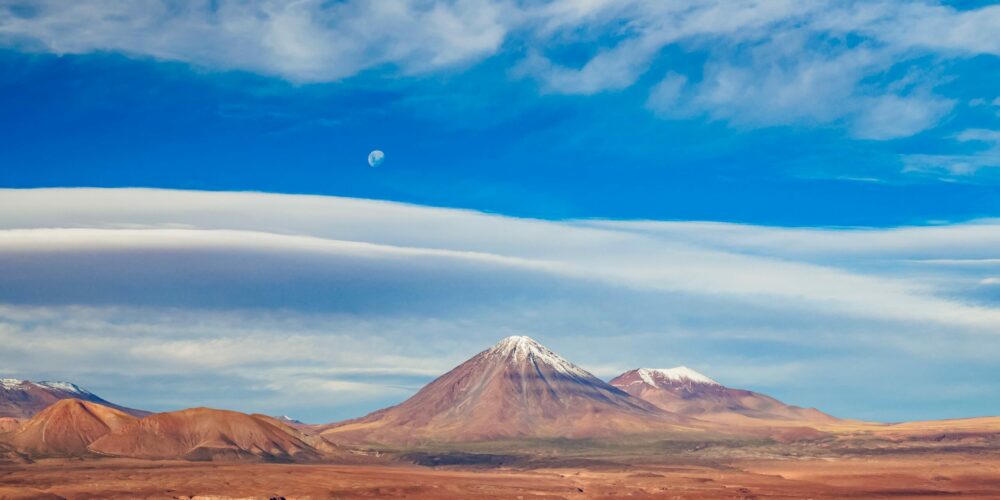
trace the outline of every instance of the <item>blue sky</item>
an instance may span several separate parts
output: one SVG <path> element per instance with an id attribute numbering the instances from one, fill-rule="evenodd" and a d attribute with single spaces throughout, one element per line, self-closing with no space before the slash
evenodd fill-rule
<path id="1" fill-rule="evenodd" d="M 50 371 L 157 410 L 187 401 L 301 415 L 316 420 L 350 417 L 396 399 L 503 334 L 530 334 L 560 352 L 571 351 L 605 377 L 637 364 L 687 364 L 728 383 L 767 391 L 844 415 L 881 419 L 997 414 L 993 352 L 998 293 L 994 218 L 1000 215 L 1000 7 L 985 2 L 519 1 L 7 2 L 0 6 L 0 188 L 123 187 L 210 191 L 225 205 L 227 191 L 304 194 L 401 202 L 401 218 L 424 205 L 498 214 L 524 247 L 453 234 L 436 220 L 407 238 L 390 217 L 372 217 L 370 231 L 354 233 L 340 219 L 325 221 L 338 232 L 279 221 L 243 227 L 240 218 L 264 216 L 253 203 L 216 206 L 199 200 L 202 218 L 164 201 L 160 212 L 133 213 L 144 200 L 134 193 L 6 190 L 0 251 L 9 257 L 0 324 L 27 333 L 47 321 L 52 332 L 75 331 L 95 347 L 115 342 L 91 329 L 93 324 L 131 325 L 122 366 L 154 366 L 125 385 L 108 383 L 106 372 L 0 359 L 14 377 L 51 378 Z M 410 266 L 376 259 L 359 275 L 354 260 L 302 258 L 299 242 L 255 239 L 263 233 L 452 251 L 561 263 L 553 269 L 502 278 L 503 271 L 461 267 L 435 287 L 420 256 Z M 213 347 L 245 338 L 271 339 L 288 323 L 304 342 L 324 343 L 320 323 L 353 347 L 327 366 L 292 354 L 269 371 L 269 383 L 246 371 L 260 360 L 251 348 L 243 358 L 192 366 L 182 371 L 197 380 L 207 373 L 225 379 L 232 401 L 169 369 L 174 358 L 150 359 L 152 344 L 207 358 Z M 87 238 L 108 238 L 109 248 L 82 252 L 75 243 L 57 253 L 29 257 L 35 246 L 68 240 L 28 239 L 22 229 L 98 230 Z M 389 356 L 377 375 L 363 373 L 350 357 L 406 343 L 399 340 L 407 325 L 439 347 L 415 343 L 393 372 Z M 636 257 L 666 274 L 639 282 L 628 265 L 592 260 L 591 251 L 629 254 L 605 243 L 606 237 L 650 252 Z M 561 255 L 555 242 L 532 242 L 525 220 L 544 220 L 581 238 Z M 201 272 L 177 277 L 115 268 L 121 254 L 158 261 L 165 269 L 190 269 L 199 258 Z M 264 293 L 275 277 L 255 267 L 218 263 L 200 252 L 227 250 L 249 262 L 287 270 L 280 294 Z M 315 406 L 286 402 L 275 394 L 325 383 L 341 399 Z M 209 240 L 108 233 L 133 227 L 212 232 Z M 841 278 L 872 280 L 880 294 L 861 312 Z M 296 199 L 258 195 L 261 206 L 304 218 Z M 59 263 L 82 259 L 107 275 L 43 272 Z M 760 265 L 798 278 L 785 289 L 743 268 Z M 574 347 L 580 339 L 622 346 L 612 360 Z M 907 380 L 943 384 L 936 397 L 906 390 Z M 172 340 L 184 320 L 217 327 Z M 830 379 L 835 365 L 860 366 L 869 375 Z M 255 251 L 229 240 L 227 231 L 252 231 Z M 608 304 L 586 328 L 576 323 L 594 304 Z M 912 321 L 900 311 L 910 306 L 940 313 Z M 605 269 L 580 286 L 577 265 Z M 373 148 L 386 152 L 380 168 L 365 164 Z M 651 230 L 609 221 L 665 221 Z M 734 276 L 730 283 L 712 277 L 713 262 Z M 107 360 L 96 354 L 72 362 L 82 367 Z M 683 275 L 682 258 L 705 274 Z M 778 288 L 779 306 L 758 297 Z M 604 232 L 577 232 L 579 225 L 602 225 Z M 239 332 L 249 317 L 264 329 Z M 504 310 L 545 316 L 539 323 Z M 104 196 L 118 201 L 88 212 Z M 164 398 L 142 395 L 154 383 Z M 291 366 L 316 365 L 308 377 Z M 352 217 L 350 209 L 316 217 Z M 629 303 L 646 305 L 641 313 L 628 313 Z"/>
<path id="2" fill-rule="evenodd" d="M 442 41 L 376 7 L 338 6 L 345 11 L 325 14 L 321 3 L 266 4 L 216 8 L 172 2 L 173 12 L 152 1 L 125 8 L 87 1 L 72 9 L 40 1 L 4 9 L 0 132 L 6 138 L 0 180 L 5 186 L 146 186 L 345 195 L 478 209 L 540 218 L 591 217 L 723 220 L 784 225 L 891 225 L 963 220 L 994 215 L 1000 100 L 996 43 L 981 28 L 992 27 L 998 9 L 971 4 L 818 2 L 813 6 L 741 2 L 693 8 L 681 2 L 564 2 L 530 8 L 490 2 L 442 3 L 459 19 L 477 19 L 497 32 L 477 48 L 474 24 L 457 26 Z M 240 33 L 219 34 L 226 19 L 250 15 L 241 11 L 260 13 L 257 41 L 247 42 Z M 266 42 L 298 16 L 310 16 L 315 39 Z M 367 152 L 377 147 L 388 152 L 388 163 L 376 173 L 363 168 Z M 334 42 L 363 28 L 371 34 L 339 53 Z M 431 11 L 430 3 L 399 2 L 396 10 Z M 193 32 L 206 37 L 205 48 L 190 40 Z M 936 23 L 954 26 L 953 42 Z M 435 53 L 449 59 L 432 64 Z"/>

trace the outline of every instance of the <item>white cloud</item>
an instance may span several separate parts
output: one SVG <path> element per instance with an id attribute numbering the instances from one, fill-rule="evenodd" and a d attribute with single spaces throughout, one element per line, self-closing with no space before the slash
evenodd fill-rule
<path id="1" fill-rule="evenodd" d="M 892 90 L 906 81 L 883 81 L 891 68 L 930 54 L 942 60 L 981 54 L 1000 55 L 997 39 L 986 35 L 1000 30 L 1000 6 L 961 11 L 937 3 L 821 1 L 813 2 L 742 0 L 735 1 L 645 0 L 603 1 L 557 0 L 525 3 L 508 0 L 406 0 L 322 2 L 317 0 L 189 1 L 141 0 L 131 2 L 48 0 L 0 6 L 0 44 L 61 54 L 114 51 L 220 69 L 244 70 L 279 76 L 295 82 L 338 81 L 375 68 L 403 74 L 436 72 L 481 61 L 506 50 L 521 58 L 513 74 L 538 79 L 544 92 L 588 95 L 631 87 L 664 56 L 665 48 L 705 57 L 703 68 L 686 67 L 666 58 L 667 71 L 689 79 L 689 113 L 701 113 L 742 126 L 803 125 L 842 125 L 861 138 L 886 139 L 907 136 L 932 127 L 950 110 L 951 102 L 932 93 L 935 78 L 926 75 L 920 92 Z M 660 102 L 670 84 L 654 87 L 649 106 L 667 116 Z M 563 61 L 566 48 L 578 55 Z"/>
<path id="2" fill-rule="evenodd" d="M 996 145 L 1000 144 L 1000 130 L 974 129 L 968 129 L 958 134 L 956 137 L 959 141 L 968 142 L 973 141 Z"/>
<path id="3" fill-rule="evenodd" d="M 960 326 L 1000 326 L 1000 313 L 935 297 L 919 284 L 856 273 L 821 260 L 806 261 L 780 248 L 750 255 L 732 250 L 767 233 L 773 239 L 790 231 L 741 225 L 725 239 L 715 239 L 713 247 L 703 244 L 711 233 L 701 234 L 702 240 L 669 240 L 619 228 L 618 224 L 548 222 L 342 198 L 226 193 L 218 194 L 145 190 L 80 190 L 5 191 L 1 205 L 0 253 L 18 258 L 7 268 L 8 297 L 17 296 L 14 283 L 27 287 L 42 278 L 65 284 L 87 279 L 93 266 L 110 265 L 127 272 L 122 281 L 108 275 L 105 285 L 88 292 L 94 297 L 124 295 L 134 277 L 173 283 L 178 292 L 164 285 L 163 301 L 180 294 L 184 281 L 212 268 L 219 269 L 218 288 L 238 276 L 266 302 L 268 293 L 249 284 L 285 275 L 302 281 L 302 290 L 347 290 L 340 285 L 359 278 L 357 273 L 323 275 L 318 269 L 365 269 L 377 283 L 388 283 L 407 273 L 418 276 L 428 290 L 439 290 L 439 300 L 452 300 L 461 276 L 481 276 L 509 286 L 508 291 L 522 290 L 520 283 L 565 281 L 630 287 L 639 290 L 718 295 L 742 301 L 756 301 L 763 297 L 794 301 L 799 306 L 884 318 L 939 321 Z M 243 265 L 223 274 L 227 262 L 211 258 L 216 253 L 242 255 L 238 262 L 268 262 L 250 274 L 242 273 Z M 864 241 L 898 240 L 899 231 L 882 231 Z M 993 225 L 975 228 L 991 241 L 998 237 Z M 955 228 L 913 228 L 936 235 Z M 71 267 L 78 257 L 88 263 L 57 272 L 61 263 Z M 59 229 L 24 229 L 29 224 L 37 227 L 78 226 Z M 158 228 L 163 223 L 186 226 L 190 229 Z M 311 276 L 328 280 L 305 287 Z M 703 228 L 697 226 L 680 225 L 690 234 Z M 198 255 L 203 268 L 186 263 Z M 784 253 L 784 259 L 774 259 L 768 252 Z M 27 270 L 53 269 L 49 275 Z M 111 256 L 106 262 L 96 258 L 101 253 Z M 126 223 L 130 228 L 109 228 Z M 397 288 L 408 292 L 404 281 Z M 142 223 L 147 230 L 130 227 Z M 819 230 L 821 240 L 830 233 Z M 851 236 L 838 239 L 855 242 Z"/>
<path id="4" fill-rule="evenodd" d="M 119 390 L 124 403 L 161 408 L 179 404 L 213 403 L 250 410 L 315 415 L 318 420 L 352 416 L 398 400 L 432 377 L 507 335 L 528 333 L 602 376 L 635 365 L 705 365 L 739 386 L 739 374 L 757 374 L 743 384 L 773 382 L 762 374 L 792 373 L 820 384 L 829 373 L 798 358 L 818 349 L 849 360 L 885 354 L 915 365 L 927 356 L 964 363 L 1000 352 L 1000 309 L 974 295 L 1000 243 L 1000 226 L 996 222 L 887 229 L 796 229 L 698 222 L 542 221 L 368 200 L 312 196 L 135 189 L 0 190 L 0 341 L 5 346 L 0 365 L 17 376 L 72 379 L 98 390 Z M 939 262 L 981 260 L 982 266 L 955 266 Z M 288 398 L 314 390 L 329 398 Z M 767 350 L 743 351 L 740 345 L 767 345 Z M 214 401 L 221 391 L 234 395 L 232 401 Z"/>
<path id="5" fill-rule="evenodd" d="M 570 4 L 576 9 L 560 4 L 563 10 L 582 13 L 571 17 L 577 24 L 559 24 L 564 31 L 579 29 L 579 25 L 602 26 L 591 39 L 612 33 L 620 39 L 609 48 L 605 48 L 576 66 L 560 66 L 534 51 L 525 65 L 549 92 L 589 94 L 632 86 L 667 46 L 707 55 L 703 70 L 680 75 L 691 83 L 682 94 L 676 76 L 681 67 L 671 67 L 669 76 L 652 88 L 647 105 L 658 114 L 672 118 L 702 114 L 743 127 L 786 125 L 843 125 L 858 138 L 884 140 L 909 136 L 938 125 L 955 103 L 930 92 L 937 77 L 908 75 L 893 81 L 882 81 L 891 68 L 931 52 L 943 58 L 980 54 L 1000 54 L 994 42 L 981 35 L 1000 24 L 996 9 L 984 8 L 974 12 L 960 12 L 948 7 L 891 2 L 866 3 L 836 2 L 635 2 Z M 913 88 L 915 79 L 923 86 Z"/>
<path id="6" fill-rule="evenodd" d="M 854 134 L 859 138 L 882 140 L 910 136 L 934 126 L 953 108 L 954 101 L 941 98 L 922 96 L 913 96 L 905 97 L 894 95 L 885 95 L 868 100 L 865 112 L 860 113 L 854 124 Z"/>
<path id="7" fill-rule="evenodd" d="M 963 53 L 1000 55 L 1000 40 L 993 36 L 985 36 L 1000 29 L 1000 6 L 991 5 L 972 10 L 958 12 L 951 8 L 931 3 L 903 3 L 894 10 L 892 17 L 887 16 L 869 25 L 868 32 L 900 45 L 910 47 L 926 47 L 938 50 L 949 50 Z"/>
<path id="8" fill-rule="evenodd" d="M 964 154 L 912 154 L 903 156 L 904 171 L 917 173 L 961 177 L 966 177 L 980 172 L 985 169 L 990 169 L 1000 167 L 1000 131 L 983 129 L 968 129 L 956 135 L 954 139 L 961 143 L 969 143 L 982 146 L 978 151 Z"/>
<path id="9" fill-rule="evenodd" d="M 707 222 L 614 221 L 593 222 L 600 226 L 611 226 L 617 229 L 641 232 L 654 237 L 688 243 L 701 247 L 721 249 L 745 254 L 770 256 L 789 260 L 819 263 L 836 261 L 838 257 L 856 263 L 870 259 L 879 263 L 916 260 L 942 262 L 971 262 L 1000 263 L 1000 260 L 991 259 L 1000 243 L 1000 221 L 993 219 L 956 224 L 881 228 L 800 228 L 767 227 L 727 223 Z"/>
<path id="10" fill-rule="evenodd" d="M 614 49 L 603 51 L 588 61 L 582 68 L 573 69 L 558 65 L 534 52 L 530 53 L 513 73 L 520 75 L 530 75 L 542 82 L 543 91 L 556 93 L 590 95 L 598 92 L 619 90 L 632 86 L 643 69 L 648 66 L 654 52 L 635 48 L 632 44 L 624 43 Z"/>
<path id="11" fill-rule="evenodd" d="M 675 115 L 684 114 L 686 108 L 680 100 L 685 87 L 687 83 L 687 78 L 681 74 L 672 73 L 665 76 L 658 84 L 654 86 L 646 103 L 647 107 L 659 114 L 670 116 Z"/>
<path id="12" fill-rule="evenodd" d="M 133 2 L 90 0 L 69 3 L 52 0 L 0 7 L 0 36 L 9 44 L 34 47 L 54 53 L 70 54 L 112 50 L 140 56 L 188 62 L 213 68 L 245 70 L 280 76 L 298 82 L 338 80 L 384 64 L 394 65 L 406 72 L 424 72 L 477 60 L 495 53 L 507 34 L 503 3 L 486 0 L 461 0 L 433 2 L 410 0 L 323 2 L 313 0 L 232 2 L 142 0 Z"/>

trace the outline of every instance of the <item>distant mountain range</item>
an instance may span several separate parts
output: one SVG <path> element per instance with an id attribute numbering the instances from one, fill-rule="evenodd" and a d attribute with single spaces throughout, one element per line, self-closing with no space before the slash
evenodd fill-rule
<path id="1" fill-rule="evenodd" d="M 404 402 L 357 419 L 314 427 L 291 419 L 204 408 L 154 414 L 115 405 L 75 385 L 63 382 L 31 382 L 4 378 L 0 392 L 0 454 L 26 459 L 61 456 L 85 457 L 112 456 L 152 459 L 306 461 L 351 456 L 344 446 L 386 445 L 400 447 L 442 442 L 476 442 L 528 438 L 608 438 L 638 434 L 770 436 L 773 428 L 807 428 L 811 425 L 836 423 L 840 420 L 814 409 L 798 408 L 754 392 L 728 388 L 689 368 L 631 370 L 606 383 L 526 336 L 507 337 L 424 387 Z"/>

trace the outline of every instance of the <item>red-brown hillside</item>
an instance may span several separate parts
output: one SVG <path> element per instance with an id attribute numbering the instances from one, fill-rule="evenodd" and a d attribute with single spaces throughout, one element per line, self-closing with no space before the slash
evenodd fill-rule
<path id="1" fill-rule="evenodd" d="M 10 417 L 0 417 L 0 434 L 17 430 L 23 422 L 23 419 L 16 418 Z"/>
<path id="2" fill-rule="evenodd" d="M 53 404 L 23 424 L 18 430 L 5 436 L 5 440 L 13 448 L 32 457 L 68 456 L 72 457 L 89 455 L 88 445 L 101 437 L 136 421 L 136 418 L 119 410 L 94 403 L 73 399 L 64 399 Z"/>
<path id="3" fill-rule="evenodd" d="M 299 432 L 269 417 L 261 415 L 249 415 L 237 412 L 205 408 L 194 408 L 175 412 L 154 414 L 127 426 L 94 442 L 90 447 L 92 451 L 105 455 L 152 459 L 280 461 L 309 460 L 319 458 L 320 454 Z"/>

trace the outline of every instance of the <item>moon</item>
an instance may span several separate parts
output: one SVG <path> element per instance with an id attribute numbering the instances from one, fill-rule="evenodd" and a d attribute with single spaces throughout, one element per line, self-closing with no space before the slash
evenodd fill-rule
<path id="1" fill-rule="evenodd" d="M 369 153 L 367 161 L 370 167 L 377 167 L 383 163 L 385 155 L 381 150 L 374 150 Z"/>

